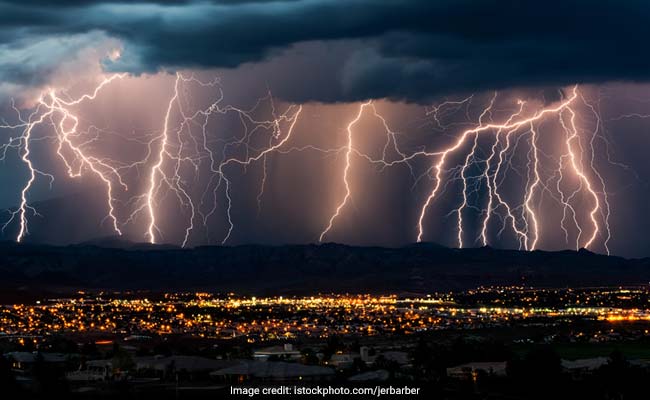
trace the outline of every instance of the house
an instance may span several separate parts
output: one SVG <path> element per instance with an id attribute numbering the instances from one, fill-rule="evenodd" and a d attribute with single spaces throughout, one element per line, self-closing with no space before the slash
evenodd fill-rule
<path id="1" fill-rule="evenodd" d="M 51 366 L 59 366 L 63 369 L 68 358 L 65 354 L 57 353 L 27 352 L 11 352 L 5 354 L 4 357 L 11 363 L 11 367 L 14 372 L 22 374 L 31 373 L 35 363 L 39 360 Z"/>

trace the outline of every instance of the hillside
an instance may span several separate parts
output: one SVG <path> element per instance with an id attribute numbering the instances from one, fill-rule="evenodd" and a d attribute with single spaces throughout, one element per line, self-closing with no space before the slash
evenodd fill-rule
<path id="1" fill-rule="evenodd" d="M 560 287 L 571 286 L 637 285 L 650 283 L 650 259 L 629 260 L 617 257 L 594 254 L 585 250 L 556 252 L 500 250 L 487 247 L 474 249 L 452 249 L 432 244 L 419 244 L 399 248 L 355 247 L 336 244 L 271 246 L 199 247 L 191 249 L 149 246 L 108 241 L 107 248 L 102 240 L 66 247 L 0 242 L 0 272 L 3 278 L 0 287 L 4 290 L 45 291 L 64 291 L 80 289 L 202 290 L 263 294 L 305 294 L 321 292 L 426 293 L 441 290 L 464 289 L 485 285 L 500 285 L 519 284 Z"/>

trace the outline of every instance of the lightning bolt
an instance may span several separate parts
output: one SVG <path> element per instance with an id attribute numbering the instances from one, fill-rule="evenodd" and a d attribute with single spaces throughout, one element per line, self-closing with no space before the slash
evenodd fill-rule
<path id="1" fill-rule="evenodd" d="M 462 195 L 462 204 L 456 209 L 457 219 L 457 239 L 459 248 L 463 248 L 463 211 L 468 205 L 468 179 L 466 175 L 468 169 L 470 165 L 470 161 L 475 158 L 476 151 L 478 147 L 478 140 L 479 136 L 477 132 L 474 136 L 473 144 L 471 150 L 467 155 L 464 163 L 461 169 L 461 178 L 463 186 Z M 483 124 L 483 118 L 491 112 L 493 106 L 497 96 L 495 92 L 487 108 L 483 111 L 479 117 L 479 124 Z"/>
<path id="2" fill-rule="evenodd" d="M 486 160 L 483 176 L 487 183 L 488 191 L 488 202 L 486 208 L 485 217 L 482 224 L 481 235 L 482 244 L 487 247 L 488 241 L 487 232 L 491 217 L 494 210 L 494 199 L 497 198 L 498 205 L 502 205 L 507 209 L 507 213 L 513 222 L 513 230 L 519 234 L 518 230 L 514 223 L 515 219 L 508 204 L 503 201 L 498 191 L 498 186 L 496 180 L 503 162 L 503 156 L 510 146 L 509 137 L 513 130 L 509 130 L 506 135 L 506 145 L 502 151 L 499 151 L 499 156 L 496 168 L 494 174 L 490 175 L 490 170 L 492 161 L 497 153 L 497 149 L 500 143 L 501 134 L 504 129 L 498 129 L 495 134 L 495 141 L 491 147 L 490 154 Z M 505 123 L 506 126 L 511 123 L 513 119 L 520 116 L 526 103 L 523 101 L 518 101 L 520 107 L 518 111 L 510 116 L 510 117 Z"/>
<path id="3" fill-rule="evenodd" d="M 146 195 L 146 206 L 150 220 L 147 232 L 151 245 L 156 243 L 156 238 L 155 231 L 157 230 L 155 209 L 154 196 L 158 182 L 158 175 L 162 173 L 162 168 L 167 150 L 167 145 L 169 136 L 168 132 L 169 130 L 170 116 L 174 105 L 179 96 L 179 83 L 181 79 L 181 75 L 177 74 L 174 86 L 174 93 L 168 104 L 164 119 L 163 129 L 161 137 L 161 142 L 156 161 L 152 167 L 149 180 L 149 188 Z"/>
<path id="4" fill-rule="evenodd" d="M 345 157 L 345 166 L 343 172 L 343 181 L 345 188 L 345 193 L 343 198 L 338 205 L 330 218 L 327 226 L 321 233 L 319 237 L 319 241 L 322 242 L 325 236 L 332 228 L 335 220 L 339 215 L 349 200 L 351 193 L 349 178 L 349 173 L 351 166 L 351 156 L 353 152 L 353 133 L 352 129 L 354 125 L 358 123 L 362 116 L 365 108 L 371 105 L 370 100 L 360 105 L 357 115 L 353 120 L 349 122 L 346 129 L 347 133 L 347 143 Z"/>
<path id="5" fill-rule="evenodd" d="M 524 126 L 529 126 L 535 122 L 540 120 L 550 114 L 555 114 L 569 107 L 578 96 L 577 87 L 575 87 L 572 92 L 571 96 L 567 99 L 561 102 L 558 106 L 550 108 L 546 108 L 536 112 L 533 116 L 519 119 L 512 119 L 508 122 L 501 124 L 488 123 L 490 124 L 479 123 L 477 127 L 463 131 L 455 142 L 449 147 L 439 152 L 439 159 L 434 165 L 435 174 L 434 177 L 435 182 L 434 186 L 423 205 L 421 209 L 417 224 L 417 241 L 421 243 L 424 233 L 424 226 L 423 222 L 426 216 L 427 211 L 439 192 L 442 181 L 443 168 L 448 157 L 463 146 L 469 137 L 473 135 L 477 136 L 492 131 L 510 130 L 515 131 Z M 533 195 L 529 193 L 529 199 Z M 536 239 L 532 242 L 536 243 Z"/>
<path id="6" fill-rule="evenodd" d="M 575 122 L 576 113 L 569 107 L 565 110 L 570 116 L 570 129 L 567 135 L 566 145 L 571 165 L 574 172 L 578 177 L 581 183 L 585 186 L 586 190 L 593 199 L 594 204 L 589 216 L 593 226 L 593 230 L 592 234 L 586 242 L 583 247 L 588 248 L 596 239 L 599 233 L 599 225 L 596 216 L 600 209 L 600 202 L 599 197 L 593 188 L 593 185 L 584 172 L 580 162 L 578 160 L 577 153 L 574 148 L 574 142 L 580 146 L 578 129 Z"/>
<path id="7" fill-rule="evenodd" d="M 23 128 L 23 132 L 17 137 L 12 137 L 7 144 L 3 145 L 2 160 L 5 159 L 8 149 L 12 147 L 17 147 L 22 149 L 21 159 L 29 171 L 29 177 L 21 191 L 21 198 L 19 207 L 16 211 L 10 212 L 11 216 L 2 226 L 2 232 L 17 216 L 19 219 L 19 230 L 15 240 L 20 243 L 29 232 L 28 225 L 27 212 L 30 211 L 37 216 L 38 212 L 28 204 L 28 194 L 38 174 L 49 177 L 51 183 L 54 177 L 35 168 L 30 158 L 30 142 L 34 127 L 44 122 L 46 118 L 50 116 L 53 111 L 49 110 L 36 118 L 40 111 L 40 106 L 29 116 L 28 121 L 23 120 L 18 110 L 12 105 L 17 114 L 21 123 L 14 125 L 2 125 L 0 128 L 15 130 Z"/>
<path id="8" fill-rule="evenodd" d="M 112 180 L 108 178 L 109 174 L 113 176 L 126 191 L 129 187 L 122 181 L 121 176 L 117 169 L 105 162 L 95 157 L 86 154 L 82 146 L 73 143 L 72 138 L 77 132 L 79 121 L 78 117 L 71 113 L 67 107 L 77 105 L 86 100 L 94 100 L 101 89 L 112 81 L 123 77 L 123 75 L 115 75 L 104 80 L 94 91 L 91 95 L 84 95 L 78 99 L 73 101 L 65 101 L 58 97 L 54 91 L 50 91 L 49 96 L 51 103 L 47 105 L 44 101 L 40 102 L 47 107 L 51 108 L 61 115 L 59 123 L 54 125 L 58 134 L 59 144 L 57 149 L 57 153 L 66 166 L 68 171 L 68 175 L 73 178 L 82 176 L 82 168 L 85 167 L 95 174 L 106 186 L 107 194 L 106 199 L 108 211 L 108 218 L 111 219 L 114 231 L 121 236 L 122 233 L 118 226 L 118 220 L 115 214 Z M 77 171 L 73 171 L 72 162 L 63 154 L 64 146 L 71 150 L 80 165 Z M 72 126 L 66 130 L 66 123 L 72 121 Z"/>
<path id="9" fill-rule="evenodd" d="M 612 235 L 609 222 L 611 211 L 605 179 L 596 166 L 597 139 L 601 138 L 602 122 L 597 108 L 587 101 L 575 85 L 559 103 L 535 109 L 521 100 L 501 118 L 502 110 L 495 106 L 498 94 L 493 95 L 474 123 L 470 117 L 470 107 L 477 97 L 473 95 L 459 101 L 446 101 L 426 111 L 426 116 L 436 131 L 460 130 L 450 144 L 440 150 L 430 151 L 422 147 L 409 151 L 402 149 L 388 122 L 378 111 L 373 100 L 360 103 L 354 117 L 345 125 L 346 143 L 341 147 L 323 148 L 313 145 L 290 147 L 303 105 L 289 105 L 283 113 L 277 111 L 270 91 L 249 110 L 222 104 L 224 97 L 218 80 L 203 82 L 194 77 L 176 73 L 173 88 L 158 129 L 150 138 L 135 140 L 146 147 L 146 155 L 130 164 L 95 155 L 90 146 L 100 133 L 100 129 L 83 131 L 75 108 L 81 104 L 95 100 L 106 86 L 125 75 L 115 75 L 105 78 L 90 92 L 74 99 L 57 90 L 47 90 L 40 97 L 34 110 L 24 119 L 17 108 L 18 123 L 1 123 L 0 128 L 20 132 L 0 148 L 0 160 L 4 159 L 9 150 L 18 149 L 21 160 L 29 175 L 21 191 L 20 204 L 3 226 L 3 230 L 15 219 L 19 225 L 16 240 L 20 242 L 29 234 L 29 215 L 38 213 L 29 203 L 29 193 L 40 175 L 54 182 L 54 175 L 39 170 L 31 158 L 33 141 L 44 139 L 55 141 L 56 153 L 71 179 L 90 173 L 106 187 L 107 218 L 118 235 L 141 214 L 147 216 L 143 235 L 152 245 L 164 240 L 160 217 L 160 206 L 170 194 L 187 220 L 183 226 L 182 247 L 193 241 L 196 230 L 203 226 L 208 237 L 210 219 L 219 209 L 220 196 L 224 197 L 223 214 L 225 224 L 221 244 L 229 241 L 235 228 L 233 213 L 234 169 L 239 167 L 244 174 L 255 163 L 261 168 L 260 185 L 256 195 L 258 216 L 261 210 L 264 192 L 269 183 L 267 176 L 271 155 L 310 151 L 325 155 L 344 154 L 344 163 L 340 180 L 343 192 L 318 237 L 321 243 L 329 236 L 351 201 L 355 189 L 352 184 L 356 157 L 382 170 L 399 165 L 407 166 L 415 187 L 428 177 L 433 184 L 419 210 L 416 226 L 418 243 L 425 237 L 425 221 L 432 204 L 451 187 L 460 184 L 460 202 L 451 212 L 456 218 L 456 239 L 459 247 L 465 247 L 468 234 L 466 218 L 470 212 L 480 213 L 480 229 L 476 241 L 488 246 L 491 226 L 497 217 L 503 222 L 497 236 L 510 229 L 523 250 L 536 250 L 544 233 L 539 208 L 548 194 L 556 201 L 562 212 L 560 226 L 568 243 L 572 222 L 577 233 L 575 247 L 593 247 L 600 236 L 607 253 Z M 372 156 L 357 145 L 358 125 L 368 111 L 381 123 L 386 136 L 379 156 Z M 119 221 L 115 193 L 130 191 L 123 176 L 125 170 L 147 168 L 144 188 L 125 203 L 132 210 L 124 222 Z M 541 123 L 554 117 L 564 134 L 560 157 L 545 153 L 539 138 L 545 133 Z M 214 116 L 236 113 L 243 133 L 215 140 L 209 126 Z M 186 93 L 193 86 L 216 91 L 216 99 L 206 107 L 193 109 Z M 594 116 L 595 126 L 584 136 L 576 119 L 579 103 Z M 512 201 L 504 188 L 509 173 L 518 174 L 522 181 L 520 198 Z M 34 139 L 34 129 L 42 125 L 52 125 L 53 135 Z M 270 102 L 270 119 L 256 116 L 260 103 Z M 429 167 L 418 177 L 413 164 L 416 159 L 425 159 Z M 520 171 L 516 166 L 521 146 L 526 146 L 526 159 Z M 466 121 L 447 123 L 446 118 L 464 112 Z M 581 214 L 578 201 L 587 198 L 589 207 L 587 214 Z M 196 187 L 203 175 L 209 174 L 197 200 Z M 472 204 L 481 194 L 485 186 L 485 196 L 480 205 Z M 549 177 L 544 163 L 554 164 Z M 449 160 L 462 155 L 462 160 L 455 165 Z M 630 113 L 619 118 L 644 116 Z M 483 152 L 483 143 L 490 143 L 488 151 Z M 258 146 L 260 134 L 268 134 Z"/>
<path id="10" fill-rule="evenodd" d="M 257 120 L 252 114 L 263 98 L 249 111 L 229 105 L 222 107 L 223 94 L 220 89 L 216 100 L 206 108 L 190 114 L 186 113 L 180 103 L 182 85 L 192 83 L 197 84 L 202 87 L 218 87 L 218 81 L 203 82 L 193 77 L 185 77 L 177 72 L 172 98 L 168 102 L 163 122 L 162 134 L 157 138 L 160 142 L 155 162 L 150 169 L 148 189 L 144 197 L 144 205 L 135 210 L 129 219 L 133 220 L 135 214 L 146 208 L 149 219 L 149 223 L 146 235 L 151 244 L 157 243 L 160 232 L 156 218 L 157 201 L 162 184 L 174 193 L 181 204 L 189 207 L 190 215 L 182 243 L 183 247 L 187 245 L 191 233 L 195 227 L 194 221 L 199 214 L 205 227 L 208 223 L 208 219 L 215 213 L 218 206 L 216 200 L 217 193 L 223 186 L 226 199 L 225 212 L 228 226 L 225 236 L 221 242 L 225 243 L 230 237 L 235 226 L 232 217 L 232 183 L 226 172 L 227 166 L 234 165 L 245 167 L 261 160 L 265 169 L 267 156 L 278 151 L 290 140 L 303 106 L 291 106 L 282 114 L 276 117 L 274 104 L 272 108 L 274 117 L 269 120 Z M 237 114 L 244 129 L 244 134 L 239 138 L 224 142 L 220 162 L 215 152 L 209 145 L 208 123 L 211 115 L 233 113 Z M 201 211 L 200 206 L 196 204 L 188 190 L 182 185 L 181 163 L 188 162 L 198 171 L 202 159 L 209 160 L 210 179 L 203 193 L 201 203 L 203 203 L 210 187 L 213 199 L 211 209 L 206 212 Z M 271 130 L 267 147 L 259 150 L 251 148 L 249 143 L 253 134 L 260 130 Z M 188 129 L 188 136 L 195 144 L 194 154 L 184 155 L 185 146 L 181 134 L 182 129 Z M 171 128 L 171 120 L 175 109 L 181 115 L 181 121 L 178 128 Z M 228 156 L 228 149 L 243 147 L 244 157 Z M 201 137 L 197 140 L 193 138 L 190 127 L 192 123 L 200 126 Z M 175 153 L 171 152 L 171 132 L 175 129 L 176 149 Z M 258 198 L 258 207 L 261 207 L 261 199 L 266 179 L 265 172 Z M 165 162 L 172 162 L 172 173 L 165 171 Z M 281 123 L 289 123 L 289 127 L 284 135 Z M 272 102 L 270 92 L 267 98 Z"/>
<path id="11" fill-rule="evenodd" d="M 23 132 L 19 137 L 22 149 L 21 159 L 29 171 L 29 177 L 21 192 L 21 198 L 20 205 L 3 226 L 3 230 L 12 222 L 15 216 L 19 215 L 19 230 L 16 238 L 16 242 L 21 242 L 29 232 L 27 214 L 28 210 L 37 213 L 28 203 L 28 194 L 38 175 L 49 177 L 51 186 L 54 179 L 53 174 L 45 173 L 36 168 L 30 158 L 31 152 L 30 143 L 33 139 L 32 134 L 35 127 L 49 121 L 56 131 L 57 153 L 67 168 L 69 176 L 73 178 L 81 176 L 84 168 L 91 170 L 106 186 L 107 194 L 108 218 L 112 219 L 113 228 L 117 233 L 121 234 L 115 214 L 112 180 L 108 177 L 112 174 L 123 187 L 128 190 L 117 169 L 97 158 L 87 154 L 82 144 L 75 144 L 72 139 L 79 134 L 77 130 L 79 121 L 70 108 L 88 100 L 94 100 L 102 89 L 114 80 L 123 78 L 122 73 L 103 79 L 91 94 L 85 94 L 74 100 L 65 100 L 59 96 L 55 90 L 50 89 L 37 100 L 38 105 L 27 121 L 23 120 L 17 110 L 21 123 L 14 125 L 4 125 L 0 128 L 13 129 L 23 128 Z M 5 150 L 15 142 L 15 137 L 5 146 Z M 72 153 L 71 157 L 63 153 L 67 148 Z M 76 171 L 72 166 L 76 161 L 79 165 Z"/>
<path id="12" fill-rule="evenodd" d="M 291 137 L 300 114 L 302 110 L 302 106 L 297 106 L 293 114 L 289 117 L 288 113 L 292 110 L 292 106 L 286 113 L 271 121 L 265 121 L 265 124 L 275 127 L 279 126 L 280 121 L 285 121 L 290 123 L 289 127 L 284 137 L 280 137 L 281 131 L 278 130 L 276 138 L 280 138 L 277 142 L 261 151 L 256 155 L 243 158 L 232 157 L 227 159 L 220 163 L 217 173 L 227 182 L 227 188 L 230 184 L 224 172 L 224 168 L 231 164 L 243 166 L 247 166 L 264 158 L 271 153 L 278 150 L 288 142 Z M 222 242 L 223 244 L 230 238 L 234 225 L 232 221 L 231 213 L 232 199 L 228 194 L 228 201 L 227 214 L 229 225 L 228 231 Z M 240 110 L 238 112 L 244 112 Z"/>
<path id="13" fill-rule="evenodd" d="M 468 207 L 468 169 L 475 161 L 479 136 L 494 132 L 495 137 L 488 156 L 484 161 L 484 166 L 480 178 L 486 180 L 487 190 L 487 206 L 484 208 L 480 239 L 485 246 L 488 242 L 488 229 L 491 217 L 499 207 L 504 207 L 505 213 L 504 222 L 510 220 L 512 229 L 524 249 L 533 250 L 538 247 L 540 235 L 540 219 L 537 213 L 535 203 L 539 197 L 540 191 L 551 192 L 541 175 L 541 150 L 538 143 L 539 133 L 536 125 L 549 116 L 556 116 L 565 132 L 565 153 L 561 155 L 558 162 L 556 190 L 560 194 L 558 201 L 563 209 L 562 228 L 568 239 L 568 231 L 565 225 L 568 211 L 571 214 L 578 231 L 576 247 L 592 247 L 601 232 L 599 219 L 603 219 L 606 230 L 603 246 L 609 254 L 608 242 L 612 236 L 609 224 L 610 209 L 605 182 L 595 165 L 595 143 L 600 125 L 600 118 L 594 107 L 587 102 L 575 86 L 568 97 L 555 106 L 539 109 L 531 116 L 522 116 L 525 102 L 519 101 L 519 110 L 509 116 L 503 124 L 483 123 L 482 118 L 493 106 L 494 98 L 483 112 L 476 127 L 463 131 L 451 145 L 441 151 L 426 154 L 426 156 L 435 156 L 439 158 L 433 165 L 434 185 L 421 208 L 417 226 L 417 241 L 421 242 L 424 234 L 424 220 L 431 205 L 440 192 L 447 159 L 473 139 L 471 147 L 460 170 L 460 179 L 462 183 L 462 201 L 459 207 L 454 210 L 457 215 L 457 238 L 459 247 L 463 247 L 463 222 L 462 211 Z M 500 194 L 498 178 L 507 162 L 506 153 L 512 150 L 511 135 L 517 135 L 517 144 L 522 134 L 526 132 L 530 134 L 528 157 L 528 172 L 522 204 L 514 208 Z M 596 126 L 590 137 L 589 145 L 590 151 L 589 168 L 602 189 L 600 195 L 595 188 L 595 184 L 583 166 L 580 155 L 584 153 L 576 120 L 576 101 L 579 97 L 596 117 Z M 592 206 L 588 214 L 588 218 L 592 226 L 591 235 L 581 242 L 582 228 L 578 222 L 576 210 L 572 203 L 579 192 L 584 192 L 591 198 Z M 568 195 L 561 187 L 565 168 L 569 168 L 572 174 L 578 178 L 579 186 Z M 515 210 L 521 208 L 523 214 L 521 218 L 524 225 L 523 229 L 518 226 Z M 502 138 L 505 131 L 505 144 Z M 567 124 L 565 114 L 569 116 Z"/>
<path id="14" fill-rule="evenodd" d="M 345 190 L 344 195 L 331 215 L 327 225 L 319 235 L 319 242 L 323 242 L 324 238 L 332 229 L 336 220 L 340 215 L 351 197 L 351 185 L 349 181 L 349 177 L 352 167 L 352 155 L 354 154 L 359 156 L 373 164 L 378 164 L 384 168 L 405 162 L 413 176 L 413 171 L 412 166 L 407 162 L 416 155 L 408 155 L 402 151 L 398 145 L 396 138 L 396 133 L 390 129 L 386 120 L 378 111 L 375 105 L 371 100 L 360 104 L 356 115 L 348 124 L 346 128 L 347 138 L 347 143 L 345 147 L 345 164 L 342 176 L 342 180 Z M 362 118 L 367 107 L 372 109 L 373 116 L 381 122 L 386 134 L 386 141 L 382 149 L 382 156 L 379 160 L 374 158 L 355 147 L 354 142 L 354 133 L 353 128 Z M 399 161 L 387 162 L 388 152 L 391 147 L 400 157 Z M 316 149 L 322 152 L 331 151 L 337 151 L 333 149 L 328 150 L 320 149 Z"/>

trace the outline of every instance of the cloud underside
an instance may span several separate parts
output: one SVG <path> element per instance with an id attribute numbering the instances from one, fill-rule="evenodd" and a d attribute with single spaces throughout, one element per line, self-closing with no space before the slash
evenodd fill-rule
<path id="1" fill-rule="evenodd" d="M 284 83 L 283 96 L 290 100 L 334 102 L 386 97 L 411 101 L 423 101 L 442 94 L 511 87 L 611 81 L 646 81 L 650 76 L 650 53 L 646 48 L 646 40 L 650 38 L 650 9 L 644 1 L 620 1 L 554 0 L 543 1 L 469 0 L 388 0 L 184 1 L 133 2 L 115 1 L 69 1 L 51 2 L 28 0 L 16 4 L 0 2 L 0 78 L 4 85 L 16 87 L 43 84 L 63 66 L 89 58 L 89 49 L 108 49 L 107 43 L 121 47 L 121 58 L 113 60 L 100 56 L 103 69 L 137 74 L 188 68 L 233 68 L 280 58 L 283 71 L 273 71 Z M 295 87 L 291 87 L 291 77 L 297 77 Z"/>

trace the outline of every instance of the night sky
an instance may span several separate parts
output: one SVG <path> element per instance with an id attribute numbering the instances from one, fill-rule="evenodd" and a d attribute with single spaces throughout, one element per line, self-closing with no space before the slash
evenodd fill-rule
<path id="1" fill-rule="evenodd" d="M 122 233 L 129 240 L 192 245 L 257 243 L 270 244 L 318 242 L 324 230 L 323 240 L 359 245 L 403 245 L 417 241 L 420 211 L 438 181 L 440 188 L 424 216 L 422 240 L 458 247 L 458 207 L 463 200 L 462 246 L 488 245 L 507 248 L 572 249 L 587 246 L 592 251 L 632 257 L 650 256 L 649 178 L 650 78 L 650 8 L 645 1 L 362 0 L 82 1 L 0 1 L 0 125 L 1 163 L 0 172 L 0 208 L 5 208 L 3 239 L 19 237 L 21 194 L 30 178 L 27 158 L 38 173 L 26 192 L 24 241 L 66 244 Z M 469 138 L 447 157 L 438 180 L 435 167 L 441 155 L 404 158 L 419 152 L 436 153 L 453 145 L 466 131 L 485 124 L 503 124 L 520 110 L 523 119 L 560 107 L 557 111 L 517 128 L 495 181 L 480 178 L 486 167 L 488 177 L 497 170 L 488 160 L 497 134 L 496 154 L 504 146 L 506 133 L 495 128 Z M 505 207 L 495 208 L 483 239 L 480 232 L 491 193 L 490 182 L 498 182 L 504 201 L 513 207 L 514 222 L 508 219 Z M 54 107 L 54 112 L 25 136 L 27 125 Z M 72 103 L 116 75 L 95 97 Z M 107 203 L 107 182 L 114 188 Z M 153 181 L 154 195 L 146 197 Z"/>

